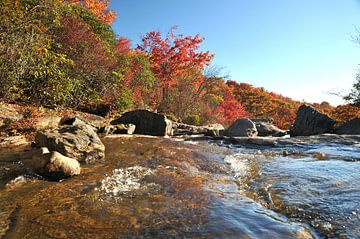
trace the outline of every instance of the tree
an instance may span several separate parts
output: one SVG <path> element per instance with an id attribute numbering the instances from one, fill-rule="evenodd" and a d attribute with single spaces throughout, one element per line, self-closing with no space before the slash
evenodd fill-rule
<path id="1" fill-rule="evenodd" d="M 142 43 L 138 45 L 137 50 L 149 56 L 153 72 L 157 78 L 160 91 L 157 91 L 157 109 L 165 110 L 169 102 L 170 91 L 178 84 L 180 80 L 186 78 L 192 80 L 188 83 L 193 86 L 199 84 L 202 78 L 194 77 L 199 75 L 198 72 L 202 72 L 205 66 L 209 64 L 213 57 L 213 55 L 208 52 L 198 52 L 200 45 L 204 39 L 197 35 L 194 37 L 191 36 L 175 35 L 172 29 L 167 36 L 163 39 L 160 32 L 151 32 L 146 34 L 142 39 Z"/>
<path id="2" fill-rule="evenodd" d="M 356 106 L 360 107 L 360 72 L 357 76 L 357 83 L 356 81 L 353 85 L 353 88 L 350 93 L 346 96 L 344 98 L 346 101 Z"/>
<path id="3" fill-rule="evenodd" d="M 64 0 L 64 2 L 66 2 L 70 4 L 78 4 L 89 9 L 93 14 L 106 23 L 110 24 L 115 20 L 116 16 L 116 15 L 113 11 L 109 10 L 109 8 L 110 0 Z"/>

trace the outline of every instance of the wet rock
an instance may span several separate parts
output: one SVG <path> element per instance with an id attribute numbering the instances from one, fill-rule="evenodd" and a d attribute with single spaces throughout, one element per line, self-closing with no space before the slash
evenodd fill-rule
<path id="1" fill-rule="evenodd" d="M 322 134 L 327 133 L 333 133 L 335 121 L 325 114 L 321 113 L 313 107 L 306 105 L 302 105 L 299 109 L 297 113 L 296 120 L 294 124 L 290 130 L 290 136 L 306 136 Z"/>
<path id="2" fill-rule="evenodd" d="M 258 132 L 258 136 L 266 136 L 281 137 L 285 135 L 286 135 L 286 131 L 282 130 L 270 123 L 264 122 L 256 122 L 255 124 Z"/>
<path id="3" fill-rule="evenodd" d="M 131 111 L 124 114 L 120 117 L 116 119 L 111 122 L 112 125 L 127 124 L 134 124 L 136 127 L 134 133 L 136 134 L 140 134 L 156 136 L 165 136 L 173 134 L 172 129 L 172 122 L 166 118 L 166 116 L 146 110 L 134 110 L 136 111 Z"/>
<path id="4" fill-rule="evenodd" d="M 15 163 L 11 163 L 1 162 L 0 165 L 0 186 L 3 186 L 4 182 L 6 182 L 26 173 L 27 169 L 26 168 L 23 164 Z"/>
<path id="5" fill-rule="evenodd" d="M 336 128 L 335 127 L 335 132 L 336 134 L 349 135 L 360 135 L 360 118 L 355 118 L 351 120 L 350 121 L 343 124 Z"/>
<path id="6" fill-rule="evenodd" d="M 37 130 L 53 129 L 58 127 L 61 121 L 61 117 L 51 116 L 45 116 L 47 117 L 43 117 L 37 118 L 35 123 L 34 124 L 34 128 Z"/>
<path id="7" fill-rule="evenodd" d="M 53 152 L 45 152 L 41 155 L 41 159 L 44 165 L 44 167 L 39 170 L 40 174 L 41 174 L 52 179 L 58 180 L 69 177 L 77 175 L 79 175 L 81 171 L 80 164 L 76 159 L 70 158 L 63 155 L 55 151 Z"/>
<path id="8" fill-rule="evenodd" d="M 121 124 L 117 125 L 113 125 L 102 127 L 98 132 L 106 135 L 113 134 L 127 134 L 132 135 L 134 132 L 136 128 L 136 126 L 132 124 Z"/>
<path id="9" fill-rule="evenodd" d="M 90 125 L 78 125 L 68 126 L 64 126 L 54 130 L 50 130 L 38 132 L 36 136 L 36 144 L 41 147 L 47 147 L 51 151 L 56 151 L 68 157 L 73 158 L 81 162 L 91 163 L 92 162 L 104 159 L 105 155 L 105 147 L 98 136 Z"/>
<path id="10" fill-rule="evenodd" d="M 10 147 L 23 146 L 30 145 L 30 142 L 27 140 L 25 136 L 21 135 L 17 136 L 11 136 L 4 138 L 0 138 L 0 147 Z"/>
<path id="11" fill-rule="evenodd" d="M 251 120 L 246 118 L 242 118 L 237 120 L 225 130 L 225 135 L 232 137 L 256 137 L 258 134 L 256 127 L 256 126 Z"/>

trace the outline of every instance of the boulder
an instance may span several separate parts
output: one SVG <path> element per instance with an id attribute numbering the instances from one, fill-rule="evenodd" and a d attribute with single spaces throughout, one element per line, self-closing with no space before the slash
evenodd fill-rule
<path id="1" fill-rule="evenodd" d="M 103 117 L 95 115 L 87 115 L 87 117 L 76 116 L 74 117 L 65 117 L 61 119 L 60 125 L 88 125 L 92 127 L 96 132 L 100 130 L 106 123 L 106 121 Z"/>
<path id="2" fill-rule="evenodd" d="M 250 119 L 244 118 L 240 118 L 242 119 L 238 119 L 224 131 L 226 136 L 235 137 L 256 137 L 258 133 L 256 127 L 256 126 Z"/>
<path id="3" fill-rule="evenodd" d="M 286 135 L 286 131 L 282 130 L 270 123 L 264 122 L 256 122 L 255 124 L 258 132 L 258 136 L 266 136 L 281 137 L 285 135 Z"/>
<path id="4" fill-rule="evenodd" d="M 106 135 L 113 134 L 127 134 L 132 135 L 134 132 L 136 128 L 137 127 L 133 124 L 121 124 L 117 125 L 113 125 L 107 126 L 101 128 L 98 133 L 102 133 Z"/>
<path id="5" fill-rule="evenodd" d="M 360 135 L 360 118 L 355 118 L 351 120 L 350 121 L 345 123 L 341 125 L 334 129 L 336 134 L 347 135 Z"/>
<path id="6" fill-rule="evenodd" d="M 294 125 L 290 129 L 290 136 L 306 136 L 322 134 L 327 133 L 333 133 L 335 121 L 325 114 L 322 113 L 315 109 L 314 107 L 306 105 L 302 105 L 299 109 L 297 113 L 296 119 Z"/>
<path id="7" fill-rule="evenodd" d="M 146 110 L 134 110 L 136 111 L 131 111 L 124 114 L 120 117 L 116 119 L 111 122 L 112 125 L 127 124 L 134 124 L 136 127 L 134 133 L 136 134 L 140 134 L 156 136 L 163 136 L 172 135 L 172 122 L 166 118 L 166 116 Z"/>
<path id="8" fill-rule="evenodd" d="M 43 166 L 39 171 L 40 174 L 46 177 L 57 180 L 77 175 L 79 175 L 81 171 L 80 163 L 75 159 L 67 157 L 55 151 L 50 153 L 46 147 L 44 151 L 43 147 L 41 150 L 42 151 L 39 159 L 37 160 L 40 160 Z"/>
<path id="9" fill-rule="evenodd" d="M 41 117 L 37 118 L 35 123 L 34 124 L 34 128 L 39 131 L 39 130 L 52 129 L 57 128 L 59 125 L 61 121 L 61 117 L 52 116 L 49 116 L 45 117 Z"/>
<path id="10" fill-rule="evenodd" d="M 91 163 L 92 162 L 104 159 L 105 155 L 105 147 L 98 136 L 90 125 L 74 125 L 72 126 L 64 126 L 54 130 L 41 131 L 37 133 L 36 138 L 36 144 L 41 147 L 47 147 L 51 151 L 56 151 L 68 157 L 73 158 L 81 162 Z"/>
<path id="11" fill-rule="evenodd" d="M 250 118 L 251 121 L 255 123 L 264 123 L 273 124 L 273 119 L 271 118 Z"/>

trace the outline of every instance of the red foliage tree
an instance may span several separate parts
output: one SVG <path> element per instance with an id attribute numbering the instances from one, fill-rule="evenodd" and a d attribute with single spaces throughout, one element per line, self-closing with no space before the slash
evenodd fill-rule
<path id="1" fill-rule="evenodd" d="M 124 55 L 128 54 L 130 52 L 131 42 L 130 40 L 124 37 L 120 37 L 117 42 L 115 46 L 115 49 L 117 53 Z"/>
<path id="2" fill-rule="evenodd" d="M 243 104 L 236 100 L 234 96 L 228 87 L 226 87 L 225 92 L 223 98 L 223 102 L 219 105 L 217 110 L 220 112 L 223 119 L 222 121 L 225 125 L 229 125 L 235 121 L 236 119 L 241 118 L 250 117 L 251 115 L 244 108 Z"/>
<path id="3" fill-rule="evenodd" d="M 175 35 L 172 29 L 169 34 L 163 39 L 160 32 L 150 32 L 145 35 L 142 40 L 142 44 L 138 45 L 137 50 L 149 55 L 152 68 L 153 71 L 158 80 L 158 84 L 162 91 L 158 94 L 161 96 L 159 100 L 159 105 L 166 103 L 170 89 L 178 84 L 179 78 L 186 79 L 193 77 L 193 80 L 189 85 L 198 85 L 201 81 L 201 77 L 194 77 L 192 76 L 199 72 L 203 71 L 204 67 L 209 64 L 213 57 L 213 55 L 208 52 L 198 52 L 200 45 L 204 39 L 197 35 L 194 37 L 191 36 Z"/>

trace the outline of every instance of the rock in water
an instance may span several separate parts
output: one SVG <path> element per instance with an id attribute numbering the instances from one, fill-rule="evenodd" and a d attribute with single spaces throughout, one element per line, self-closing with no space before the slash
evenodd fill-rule
<path id="1" fill-rule="evenodd" d="M 68 157 L 73 158 L 80 162 L 84 162 L 89 163 L 100 160 L 104 159 L 105 155 L 105 147 L 98 136 L 90 125 L 75 125 L 73 126 L 64 126 L 60 128 L 53 130 L 38 132 L 36 136 L 36 143 L 41 147 L 47 147 L 51 151 L 56 151 Z"/>
<path id="2" fill-rule="evenodd" d="M 356 135 L 360 135 L 360 118 L 355 118 L 351 120 L 350 121 L 343 124 L 336 128 L 335 129 L 335 133 L 338 134 Z"/>
<path id="3" fill-rule="evenodd" d="M 41 174 L 52 179 L 59 180 L 68 177 L 72 176 L 79 175 L 81 171 L 80 163 L 76 160 L 72 158 L 67 157 L 55 151 L 56 152 L 47 153 L 43 154 L 41 158 L 44 163 L 44 167 L 39 170 L 40 174 Z"/>
<path id="4" fill-rule="evenodd" d="M 225 134 L 226 135 L 232 137 L 256 137 L 258 134 L 256 127 L 256 126 L 251 120 L 246 118 L 241 118 L 243 119 L 238 119 L 231 125 L 226 129 Z"/>
<path id="5" fill-rule="evenodd" d="M 321 113 L 317 110 L 311 106 L 305 105 L 301 105 L 297 113 L 296 120 L 294 124 L 290 129 L 290 136 L 305 136 L 316 135 L 326 133 L 332 133 L 334 129 L 335 120 L 331 119 L 330 117 L 325 114 Z"/>
<path id="6" fill-rule="evenodd" d="M 127 124 L 133 124 L 136 126 L 134 134 L 140 134 L 156 136 L 163 136 L 172 135 L 172 122 L 166 118 L 166 116 L 146 110 L 134 110 L 136 111 L 131 111 L 124 114 L 119 118 L 112 121 L 111 123 L 112 125 Z"/>

